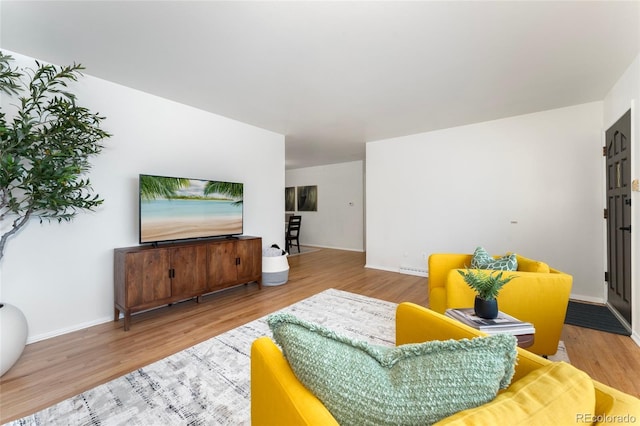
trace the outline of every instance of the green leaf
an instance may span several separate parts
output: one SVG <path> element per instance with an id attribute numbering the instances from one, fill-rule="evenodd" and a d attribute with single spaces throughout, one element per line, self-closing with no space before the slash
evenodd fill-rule
<path id="1" fill-rule="evenodd" d="M 505 277 L 503 271 L 495 271 L 468 269 L 464 270 L 458 270 L 458 272 L 464 279 L 468 286 L 474 290 L 480 298 L 487 300 L 495 299 L 502 287 L 518 276 L 513 275 Z"/>

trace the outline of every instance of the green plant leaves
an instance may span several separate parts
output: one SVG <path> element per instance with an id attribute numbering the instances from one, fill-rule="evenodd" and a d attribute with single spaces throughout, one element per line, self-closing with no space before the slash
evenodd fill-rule
<path id="1" fill-rule="evenodd" d="M 493 271 L 483 270 L 467 269 L 465 270 L 458 270 L 458 273 L 463 277 L 465 281 L 478 295 L 481 299 L 488 300 L 495 299 L 502 287 L 513 279 L 518 277 L 514 275 L 504 276 L 504 271 Z"/>
<path id="2" fill-rule="evenodd" d="M 83 68 L 79 63 L 62 67 L 36 62 L 36 70 L 11 68 L 10 63 L 13 58 L 0 52 L 0 93 L 18 97 L 17 110 L 9 123 L 4 112 L 0 112 L 0 220 L 11 220 L 11 227 L 0 239 L 0 260 L 3 255 L 6 240 L 28 222 L 29 217 L 37 217 L 41 220 L 69 221 L 81 210 L 93 210 L 104 201 L 93 192 L 90 181 L 85 175 L 91 168 L 89 158 L 100 153 L 103 147 L 100 141 L 111 136 L 99 126 L 105 118 L 77 104 L 75 95 L 68 89 L 68 83 L 77 81 Z"/>

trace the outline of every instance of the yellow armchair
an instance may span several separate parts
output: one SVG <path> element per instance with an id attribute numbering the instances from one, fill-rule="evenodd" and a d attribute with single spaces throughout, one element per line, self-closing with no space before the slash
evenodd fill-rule
<path id="1" fill-rule="evenodd" d="M 532 323 L 536 330 L 534 344 L 527 350 L 540 355 L 553 355 L 556 351 L 560 340 L 573 280 L 572 276 L 552 268 L 542 262 L 516 255 L 518 262 L 518 270 L 513 272 L 517 277 L 505 285 L 497 297 L 499 309 L 523 321 Z M 429 256 L 428 267 L 429 307 L 436 312 L 444 313 L 446 309 L 472 307 L 475 294 L 456 270 L 468 267 L 471 263 L 472 254 L 449 254 L 439 253 Z"/>
<path id="2" fill-rule="evenodd" d="M 554 363 L 518 347 L 518 361 L 512 383 L 493 401 L 479 407 L 457 413 L 440 421 L 437 425 L 493 425 L 508 419 L 515 424 L 617 424 L 623 419 L 640 419 L 640 400 L 632 396 L 592 380 L 581 371 L 563 363 Z M 280 350 L 269 337 L 261 337 L 253 342 L 251 353 L 251 418 L 253 426 L 268 425 L 339 425 L 335 419 L 318 398 L 299 382 Z M 472 338 L 485 334 L 433 311 L 411 303 L 401 303 L 396 310 L 396 344 L 418 343 L 433 340 Z M 564 372 L 563 380 L 554 379 L 554 371 L 546 371 L 550 367 Z"/>

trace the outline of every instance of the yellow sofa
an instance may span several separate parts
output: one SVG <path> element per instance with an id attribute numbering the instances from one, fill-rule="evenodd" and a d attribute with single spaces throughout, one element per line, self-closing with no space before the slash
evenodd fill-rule
<path id="1" fill-rule="evenodd" d="M 540 355 L 553 355 L 557 350 L 561 334 L 572 286 L 572 276 L 549 267 L 546 263 L 516 255 L 519 270 L 505 273 L 518 276 L 502 288 L 497 298 L 499 309 L 523 321 L 532 323 L 536 330 L 534 344 L 527 350 Z M 472 307 L 476 295 L 456 270 L 470 266 L 472 254 L 453 254 L 437 253 L 429 256 L 428 267 L 429 308 L 443 314 L 446 309 Z"/>
<path id="2" fill-rule="evenodd" d="M 512 424 L 532 425 L 551 424 L 619 424 L 626 419 L 628 423 L 640 421 L 640 400 L 634 397 L 592 380 L 583 372 L 564 363 L 554 363 L 518 347 L 518 361 L 512 383 L 491 402 L 476 408 L 460 412 L 440 421 L 437 425 L 488 425 L 503 424 L 505 420 Z M 253 425 L 337 425 L 336 420 L 320 401 L 298 380 L 280 350 L 270 338 L 265 336 L 253 342 L 251 352 L 251 416 Z M 403 303 L 398 306 L 396 314 L 396 341 L 397 345 L 435 340 L 470 338 L 483 335 L 478 331 L 426 308 L 410 303 Z"/>

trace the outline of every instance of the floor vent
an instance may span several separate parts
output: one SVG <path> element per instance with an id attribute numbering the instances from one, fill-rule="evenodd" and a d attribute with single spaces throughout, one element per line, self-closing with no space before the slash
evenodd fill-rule
<path id="1" fill-rule="evenodd" d="M 399 268 L 399 272 L 401 273 L 418 276 L 427 277 L 427 270 L 422 268 L 407 266 L 402 266 Z"/>

